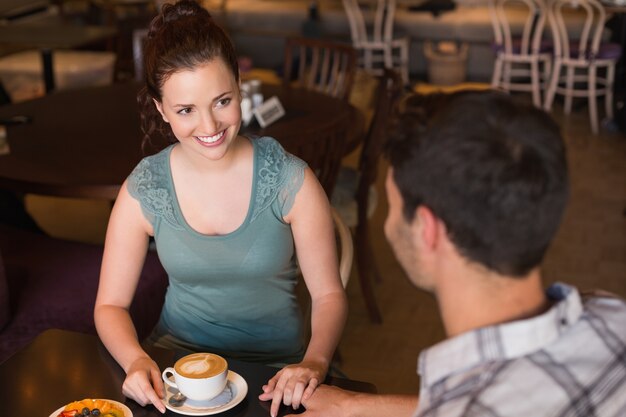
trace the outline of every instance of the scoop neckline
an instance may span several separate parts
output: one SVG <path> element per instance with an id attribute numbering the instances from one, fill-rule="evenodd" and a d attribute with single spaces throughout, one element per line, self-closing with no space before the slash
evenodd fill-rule
<path id="1" fill-rule="evenodd" d="M 222 239 L 232 237 L 242 232 L 249 223 L 253 210 L 254 203 L 256 199 L 257 187 L 257 173 L 258 151 L 258 146 L 255 140 L 243 137 L 250 141 L 253 147 L 253 170 L 252 185 L 247 213 L 242 223 L 237 228 L 230 232 L 225 234 L 205 234 L 198 231 L 191 226 L 187 221 L 182 211 L 177 194 L 173 178 L 171 163 L 171 152 L 177 144 L 170 146 L 167 156 L 167 168 L 168 180 L 171 186 L 173 199 L 176 215 L 179 221 L 187 231 L 198 237 L 209 239 Z"/>

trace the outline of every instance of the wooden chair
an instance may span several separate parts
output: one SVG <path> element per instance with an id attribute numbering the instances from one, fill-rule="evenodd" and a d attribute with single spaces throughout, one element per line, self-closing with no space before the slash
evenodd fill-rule
<path id="1" fill-rule="evenodd" d="M 339 176 L 338 183 L 332 201 L 334 206 L 342 216 L 348 225 L 355 228 L 355 241 L 357 266 L 361 288 L 371 321 L 378 323 L 382 321 L 381 315 L 374 295 L 371 282 L 373 278 L 380 282 L 380 276 L 377 270 L 373 250 L 369 239 L 368 218 L 372 215 L 377 203 L 377 199 L 374 186 L 376 182 L 378 170 L 378 163 L 389 127 L 389 122 L 394 108 L 401 96 L 403 89 L 403 81 L 398 73 L 386 68 L 383 74 L 380 78 L 373 118 L 369 129 L 364 139 L 357 172 L 348 168 L 342 168 Z"/>
<path id="2" fill-rule="evenodd" d="M 144 60 L 143 55 L 144 43 L 147 37 L 148 33 L 148 29 L 143 28 L 134 30 L 132 34 L 132 48 L 134 68 L 134 79 L 137 81 L 143 81 L 144 77 Z"/>
<path id="3" fill-rule="evenodd" d="M 550 111 L 556 93 L 565 95 L 564 113 L 569 114 L 571 110 L 573 97 L 587 97 L 592 131 L 596 135 L 599 129 L 598 122 L 597 105 L 596 101 L 599 96 L 604 95 L 605 99 L 606 114 L 609 119 L 613 119 L 613 87 L 615 72 L 615 66 L 621 55 L 621 45 L 613 43 L 602 42 L 602 36 L 606 15 L 604 8 L 597 0 L 552 0 L 550 4 L 549 19 L 555 41 L 555 54 L 554 68 L 545 101 L 544 109 Z M 580 24 L 576 27 L 572 27 L 572 23 L 565 24 L 564 13 L 578 11 L 584 14 L 584 19 L 579 20 Z M 599 74 L 600 69 L 605 69 L 605 74 Z M 561 76 L 563 68 L 567 73 Z"/>
<path id="4" fill-rule="evenodd" d="M 541 107 L 541 84 L 547 84 L 551 69 L 552 49 L 550 43 L 542 40 L 546 20 L 547 10 L 542 0 L 490 0 L 489 5 L 490 15 L 495 37 L 495 41 L 493 46 L 496 56 L 491 84 L 493 88 L 500 88 L 506 91 L 532 91 L 533 103 L 536 107 Z M 511 20 L 513 16 L 524 14 L 524 23 L 519 36 L 515 33 L 517 28 L 512 27 Z"/>
<path id="5" fill-rule="evenodd" d="M 304 131 L 301 135 L 289 141 L 281 142 L 286 150 L 304 160 L 316 175 L 329 198 L 332 194 L 337 178 L 341 162 L 349 124 L 348 115 L 327 122 L 316 129 L 309 132 Z M 339 269 L 342 285 L 346 288 L 350 277 L 353 261 L 354 247 L 351 233 L 348 227 L 344 222 L 342 217 L 331 206 L 331 213 L 333 218 L 339 250 Z M 310 338 L 310 316 L 311 310 L 310 296 L 301 289 L 299 297 L 305 315 L 305 337 Z"/>
<path id="6" fill-rule="evenodd" d="M 353 46 L 362 53 L 360 63 L 363 68 L 377 75 L 383 75 L 383 68 L 391 68 L 397 70 L 401 73 L 404 84 L 408 84 L 409 80 L 408 66 L 409 62 L 409 37 L 394 37 L 394 24 L 396 5 L 396 0 L 377 0 L 374 12 L 373 25 L 368 24 L 366 17 L 372 14 L 363 12 L 372 6 L 373 1 L 343 0 L 343 4 L 349 21 Z"/>
<path id="7" fill-rule="evenodd" d="M 357 63 L 357 53 L 350 45 L 324 40 L 299 37 L 291 37 L 286 39 L 283 82 L 330 95 L 341 99 L 348 100 L 354 80 Z"/>
<path id="8" fill-rule="evenodd" d="M 316 129 L 308 131 L 304 131 L 299 135 L 295 135 L 280 142 L 286 150 L 304 160 L 314 172 L 329 198 L 332 194 L 335 186 L 343 154 L 349 127 L 349 116 L 345 115 L 325 122 L 319 125 Z"/>
<path id="9" fill-rule="evenodd" d="M 346 289 L 351 273 L 354 254 L 354 244 L 350 230 L 340 215 L 335 208 L 331 207 L 331 212 L 338 241 L 339 251 L 339 270 L 343 288 Z"/>

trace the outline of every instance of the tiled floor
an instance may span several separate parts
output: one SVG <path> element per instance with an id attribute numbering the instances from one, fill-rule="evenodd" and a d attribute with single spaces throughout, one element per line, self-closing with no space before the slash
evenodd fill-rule
<path id="1" fill-rule="evenodd" d="M 626 138 L 624 134 L 606 133 L 594 138 L 589 132 L 587 109 L 584 105 L 569 117 L 563 117 L 558 105 L 554 112 L 562 127 L 568 146 L 572 188 L 571 199 L 562 226 L 546 259 L 544 270 L 546 282 L 561 280 L 586 288 L 600 287 L 626 297 Z M 375 383 L 381 393 L 417 393 L 418 379 L 415 373 L 417 355 L 420 350 L 442 339 L 444 334 L 435 303 L 431 296 L 412 287 L 392 255 L 382 233 L 382 227 L 386 213 L 386 202 L 382 197 L 370 225 L 378 264 L 384 276 L 383 281 L 374 286 L 383 315 L 383 325 L 374 325 L 369 322 L 354 273 L 348 287 L 350 314 L 340 347 L 343 360 L 342 370 L 350 377 Z M 29 197 L 27 205 L 43 227 L 55 235 L 91 241 L 102 241 L 110 207 L 108 202 L 80 201 L 63 201 Z M 384 196 L 382 174 L 378 186 L 380 196 Z"/>

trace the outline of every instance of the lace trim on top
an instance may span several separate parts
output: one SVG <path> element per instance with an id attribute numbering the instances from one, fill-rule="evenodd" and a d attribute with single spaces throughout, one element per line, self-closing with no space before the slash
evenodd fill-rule
<path id="1" fill-rule="evenodd" d="M 272 138 L 266 137 L 256 139 L 259 148 L 258 171 L 258 177 L 256 195 L 253 212 L 251 216 L 251 223 L 262 212 L 270 206 L 279 195 L 278 190 L 280 190 L 281 214 L 286 214 L 290 209 L 295 199 L 295 195 L 301 186 L 304 178 L 304 167 L 307 165 L 301 160 L 286 153 L 280 144 Z"/>
<path id="2" fill-rule="evenodd" d="M 174 197 L 172 194 L 172 189 L 169 185 L 169 165 L 168 163 L 171 147 L 153 156 L 145 158 L 138 164 L 129 177 L 128 185 L 129 193 L 135 198 L 140 201 L 142 209 L 148 214 L 149 220 L 154 226 L 154 221 L 155 217 L 161 217 L 172 227 L 177 230 L 182 230 L 183 228 L 175 214 L 174 205 Z"/>
<path id="3" fill-rule="evenodd" d="M 253 209 L 250 219 L 250 223 L 274 202 L 278 196 L 280 200 L 282 215 L 288 213 L 292 206 L 297 192 L 303 183 L 305 162 L 285 152 L 281 145 L 273 139 L 268 137 L 255 139 L 258 148 L 257 165 L 256 196 L 253 202 Z M 154 224 L 155 217 L 162 217 L 173 229 L 180 230 L 185 229 L 176 215 L 175 206 L 175 197 L 170 183 L 169 166 L 170 147 L 155 155 L 143 159 L 129 176 L 128 187 L 130 194 L 139 201 L 150 222 Z"/>

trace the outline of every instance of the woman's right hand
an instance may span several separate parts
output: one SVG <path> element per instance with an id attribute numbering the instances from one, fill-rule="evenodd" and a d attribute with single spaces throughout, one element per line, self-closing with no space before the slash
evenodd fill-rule
<path id="1" fill-rule="evenodd" d="M 161 377 L 161 373 L 156 363 L 149 357 L 145 356 L 133 361 L 127 371 L 127 375 L 122 387 L 122 391 L 125 396 L 131 398 L 141 405 L 153 404 L 161 413 L 165 413 L 166 409 L 162 399 L 165 395 L 164 385 Z"/>

